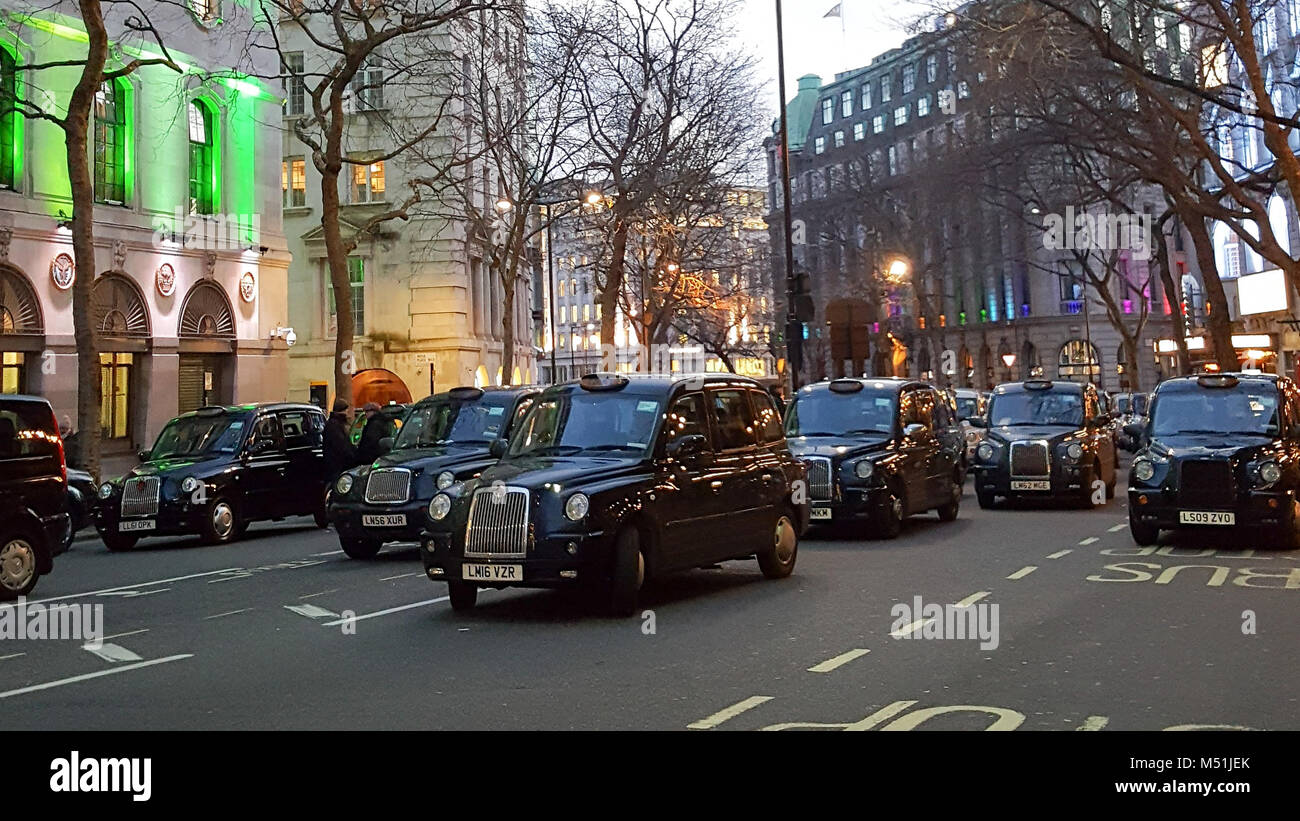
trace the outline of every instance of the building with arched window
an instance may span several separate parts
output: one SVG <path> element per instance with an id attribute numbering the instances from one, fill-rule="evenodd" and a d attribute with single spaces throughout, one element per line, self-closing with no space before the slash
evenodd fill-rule
<path id="1" fill-rule="evenodd" d="M 62 132 L 52 123 L 11 112 L 0 117 L 0 392 L 40 393 L 51 401 L 58 415 L 76 416 L 79 370 L 72 307 L 74 282 L 93 279 L 91 323 L 99 343 L 100 426 L 107 473 L 122 467 L 115 459 L 149 444 L 170 417 L 205 403 L 286 399 L 288 362 L 282 330 L 289 322 L 287 279 L 289 259 L 281 225 L 279 195 L 280 133 L 264 126 L 280 117 L 279 95 L 253 79 L 234 77 L 228 33 L 252 28 L 252 8 L 227 1 L 218 16 L 206 15 L 194 4 L 148 4 L 151 21 L 167 34 L 167 48 L 185 71 L 147 65 L 107 80 L 96 93 L 91 114 L 89 161 L 94 187 L 95 270 L 76 270 L 68 222 L 73 211 Z M 38 105 L 44 100 L 66 100 L 80 76 L 86 45 L 79 21 L 50 11 L 27 17 L 5 14 L 0 33 L 0 97 Z M 107 70 L 116 72 L 130 56 L 125 47 L 110 54 Z M 114 43 L 134 43 L 139 37 L 110 30 Z M 255 72 L 276 75 L 275 57 Z"/>

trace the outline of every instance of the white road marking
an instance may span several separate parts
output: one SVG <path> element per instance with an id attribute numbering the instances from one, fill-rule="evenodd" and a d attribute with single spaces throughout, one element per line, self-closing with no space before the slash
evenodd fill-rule
<path id="1" fill-rule="evenodd" d="M 323 626 L 329 627 L 383 616 L 407 610 L 447 601 L 449 600 L 449 596 L 446 596 L 414 603 L 354 617 L 350 619 L 338 619 L 334 621 L 324 623 Z"/>
<path id="2" fill-rule="evenodd" d="M 1100 540 L 1095 537 L 1089 537 L 1082 540 L 1078 543 L 1081 546 L 1086 546 L 1096 543 Z"/>
<path id="3" fill-rule="evenodd" d="M 329 556 L 336 555 L 340 555 L 344 553 L 344 551 L 340 549 L 340 550 L 311 554 L 314 557 Z"/>
<path id="4" fill-rule="evenodd" d="M 1101 730 L 1109 724 L 1109 717 L 1099 716 L 1088 716 L 1077 729 L 1079 731 L 1097 731 Z"/>
<path id="5" fill-rule="evenodd" d="M 972 605 L 982 599 L 990 595 L 990 593 L 986 591 L 981 591 L 965 598 L 953 605 L 958 608 L 964 608 Z"/>
<path id="6" fill-rule="evenodd" d="M 386 577 L 379 579 L 382 581 L 386 581 L 418 576 L 422 577 L 426 574 L 422 572 L 417 572 L 413 573 L 409 573 Z"/>
<path id="7" fill-rule="evenodd" d="M 231 572 L 241 568 L 228 568 L 223 570 L 214 571 L 133 584 L 99 590 L 54 597 L 27 602 L 27 606 L 35 604 L 93 596 L 97 596 L 116 591 L 169 583 L 210 576 Z M 0 609 L 14 607 L 13 603 L 0 605 Z"/>
<path id="8" fill-rule="evenodd" d="M 1066 549 L 1047 555 L 1047 559 L 1058 559 L 1063 557 L 1073 552 L 1071 549 Z"/>
<path id="9" fill-rule="evenodd" d="M 152 666 L 168 663 L 193 657 L 193 654 L 183 654 L 150 660 L 76 676 L 8 691 L 0 692 L 0 699 L 7 698 L 57 687 Z"/>
<path id="10" fill-rule="evenodd" d="M 305 595 L 299 597 L 300 600 L 306 599 L 329 594 L 329 593 L 338 592 L 338 588 L 333 589 Z"/>
<path id="11" fill-rule="evenodd" d="M 255 608 L 245 608 L 243 609 L 235 610 L 204 617 L 204 620 L 211 620 L 238 614 L 252 611 Z"/>
<path id="12" fill-rule="evenodd" d="M 147 628 L 106 636 L 101 640 L 106 641 L 119 638 L 146 633 L 151 630 Z"/>
<path id="13" fill-rule="evenodd" d="M 808 672 L 821 673 L 828 673 L 848 663 L 869 653 L 869 649 L 854 649 L 822 662 L 812 667 L 808 668 Z"/>
<path id="14" fill-rule="evenodd" d="M 1026 566 L 1007 577 L 1008 580 L 1017 580 L 1023 578 L 1036 570 L 1037 566 Z"/>
<path id="15" fill-rule="evenodd" d="M 26 655 L 25 651 L 24 653 L 18 653 L 2 656 L 0 656 L 0 661 L 9 659 L 16 658 Z"/>
<path id="16" fill-rule="evenodd" d="M 140 661 L 143 657 L 117 644 L 107 643 L 99 646 L 83 645 L 82 648 L 103 660 L 110 662 L 129 662 Z"/>
<path id="17" fill-rule="evenodd" d="M 1128 527 L 1128 522 L 1111 527 L 1107 531 L 1112 533 L 1122 531 Z"/>
<path id="18" fill-rule="evenodd" d="M 688 729 L 698 729 L 703 730 L 715 728 L 725 722 L 774 698 L 769 696 L 751 696 L 706 718 L 688 725 Z"/>
<path id="19" fill-rule="evenodd" d="M 339 614 L 311 604 L 304 604 L 302 605 L 284 605 L 284 608 L 298 614 L 312 619 L 327 618 L 337 618 Z"/>
<path id="20" fill-rule="evenodd" d="M 892 638 L 902 638 L 907 636 L 916 631 L 933 620 L 928 618 L 918 620 L 897 629 L 891 632 Z"/>
<path id="21" fill-rule="evenodd" d="M 96 594 L 100 597 L 117 597 L 132 598 L 151 595 L 168 591 L 172 588 L 163 588 L 145 591 L 139 590 L 112 591 Z"/>

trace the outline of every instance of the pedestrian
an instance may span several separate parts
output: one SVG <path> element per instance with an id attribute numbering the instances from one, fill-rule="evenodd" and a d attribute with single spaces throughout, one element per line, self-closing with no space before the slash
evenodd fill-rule
<path id="1" fill-rule="evenodd" d="M 367 418 L 357 448 L 359 464 L 369 464 L 383 454 L 385 450 L 381 445 L 381 440 L 391 435 L 390 424 L 381 412 L 381 408 L 376 402 L 366 403 L 363 410 Z"/>
<path id="2" fill-rule="evenodd" d="M 347 413 L 349 404 L 339 397 L 334 403 L 332 412 L 326 424 L 323 439 L 323 450 L 326 473 L 331 485 L 343 471 L 358 464 L 357 450 L 352 444 L 349 437 Z"/>
<path id="3" fill-rule="evenodd" d="M 66 414 L 60 419 L 60 435 L 63 441 L 65 464 L 69 467 L 78 469 L 82 468 L 82 459 L 80 435 L 75 429 L 72 418 Z"/>

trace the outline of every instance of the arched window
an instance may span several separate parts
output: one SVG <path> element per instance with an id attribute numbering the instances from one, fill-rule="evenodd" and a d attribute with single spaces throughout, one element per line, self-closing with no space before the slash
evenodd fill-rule
<path id="1" fill-rule="evenodd" d="M 43 323 L 38 299 L 29 281 L 16 270 L 0 266 L 0 334 L 38 335 L 43 333 Z"/>
<path id="2" fill-rule="evenodd" d="M 1081 382 L 1093 382 L 1100 374 L 1100 359 L 1095 346 L 1085 340 L 1075 339 L 1067 342 L 1061 347 L 1058 363 L 1058 374 L 1060 378 Z"/>
<path id="3" fill-rule="evenodd" d="M 94 193 L 96 202 L 120 205 L 126 203 L 128 191 L 127 166 L 130 94 L 125 81 L 119 78 L 105 81 L 96 94 L 94 108 Z"/>
<path id="4" fill-rule="evenodd" d="M 214 128 L 216 121 L 213 107 L 204 100 L 192 100 L 188 106 L 189 168 L 189 214 L 208 215 L 216 213 L 219 173 L 216 138 Z"/>
<path id="5" fill-rule="evenodd" d="M 230 338 L 235 337 L 235 327 L 234 318 L 229 301 L 221 287 L 210 281 L 197 283 L 187 296 L 182 310 L 178 335 L 183 338 L 203 338 L 207 337 Z"/>
<path id="6" fill-rule="evenodd" d="M 13 189 L 17 187 L 20 165 L 22 119 L 15 107 L 17 95 L 17 64 L 15 58 L 7 49 L 0 47 L 0 113 L 0 156 L 0 189 Z"/>
<path id="7" fill-rule="evenodd" d="M 146 338 L 150 336 L 150 329 L 148 312 L 139 289 L 132 281 L 123 275 L 108 273 L 97 279 L 93 287 L 93 317 L 95 330 L 107 337 L 121 338 L 125 337 Z"/>

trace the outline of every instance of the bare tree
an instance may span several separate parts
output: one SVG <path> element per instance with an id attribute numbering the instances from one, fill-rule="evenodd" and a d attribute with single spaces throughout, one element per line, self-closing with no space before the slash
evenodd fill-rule
<path id="1" fill-rule="evenodd" d="M 13 95 L 0 92 L 0 117 L 15 112 L 26 118 L 51 122 L 63 132 L 72 205 L 71 230 L 76 277 L 72 289 L 74 330 L 78 359 L 78 397 L 77 420 L 81 443 L 83 467 L 94 476 L 99 476 L 100 440 L 100 372 L 97 329 L 94 325 L 93 289 L 96 273 L 94 229 L 95 184 L 90 161 L 92 111 L 106 84 L 129 75 L 145 66 L 163 65 L 180 74 L 180 66 L 169 54 L 162 35 L 140 4 L 131 0 L 76 0 L 75 7 L 87 34 L 85 57 L 21 65 L 27 82 Z M 45 74 L 68 68 L 82 69 L 62 114 L 51 95 L 42 94 Z M 123 57 L 123 44 L 132 38 L 162 52 L 158 57 Z M 47 6 L 30 3 L 29 12 L 45 11 Z M 138 56 L 141 48 L 131 49 Z M 22 20 L 21 10 L 15 19 Z"/>

